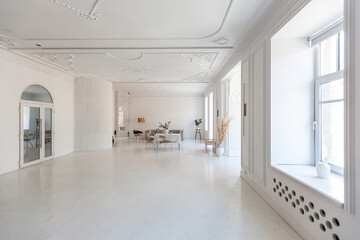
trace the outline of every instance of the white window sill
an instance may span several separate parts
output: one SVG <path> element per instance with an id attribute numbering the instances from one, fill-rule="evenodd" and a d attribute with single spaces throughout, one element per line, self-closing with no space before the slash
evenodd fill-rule
<path id="1" fill-rule="evenodd" d="M 271 165 L 276 169 L 289 176 L 315 191 L 320 193 L 330 199 L 334 201 L 338 205 L 343 207 L 344 201 L 344 177 L 340 175 L 334 173 L 330 173 L 330 178 L 326 179 L 319 178 L 317 175 L 315 166 L 307 165 Z"/>

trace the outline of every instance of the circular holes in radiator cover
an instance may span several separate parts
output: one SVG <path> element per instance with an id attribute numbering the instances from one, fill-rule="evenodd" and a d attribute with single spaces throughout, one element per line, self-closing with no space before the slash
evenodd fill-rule
<path id="1" fill-rule="evenodd" d="M 326 224 L 327 228 L 331 230 L 332 229 L 332 225 L 330 221 L 326 221 Z"/>
<path id="2" fill-rule="evenodd" d="M 307 212 L 309 212 L 309 208 L 306 204 L 304 207 L 304 210 Z"/>
<path id="3" fill-rule="evenodd" d="M 299 208 L 301 209 L 299 210 L 302 215 L 304 215 L 305 212 L 304 212 L 303 208 Z"/>
<path id="4" fill-rule="evenodd" d="M 340 226 L 340 223 L 338 219 L 337 218 L 333 218 L 332 220 L 334 225 L 338 227 Z"/>
<path id="5" fill-rule="evenodd" d="M 332 235 L 333 239 L 334 240 L 339 240 L 341 239 L 337 236 L 339 235 L 334 234 Z"/>
<path id="6" fill-rule="evenodd" d="M 326 230 L 326 229 L 324 225 L 324 224 L 321 223 L 319 226 L 322 231 L 325 232 Z"/>
<path id="7" fill-rule="evenodd" d="M 318 213 L 316 211 L 314 214 L 315 219 L 318 220 L 320 219 L 320 217 Z"/>
<path id="8" fill-rule="evenodd" d="M 322 209 L 320 209 L 320 214 L 322 217 L 326 217 L 326 212 Z"/>

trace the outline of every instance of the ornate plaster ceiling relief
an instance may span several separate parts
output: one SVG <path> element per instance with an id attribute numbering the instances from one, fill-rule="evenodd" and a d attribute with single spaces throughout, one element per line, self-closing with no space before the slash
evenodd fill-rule
<path id="1" fill-rule="evenodd" d="M 209 70 L 215 60 L 218 53 L 182 53 L 181 56 L 190 60 L 190 62 L 197 64 L 199 67 L 205 70 Z"/>
<path id="2" fill-rule="evenodd" d="M 144 53 L 141 53 L 140 56 L 133 58 L 127 58 L 126 60 L 132 61 L 142 59 L 144 57 Z"/>
<path id="3" fill-rule="evenodd" d="M 13 47 L 17 45 L 15 41 L 7 37 L 1 36 L 0 37 L 0 44 L 4 45 L 6 47 Z"/>
<path id="4" fill-rule="evenodd" d="M 119 60 L 119 58 L 109 53 L 105 53 L 105 55 L 111 58 Z"/>
<path id="5" fill-rule="evenodd" d="M 139 67 L 130 67 L 122 70 L 124 71 L 122 72 L 127 72 L 135 74 L 147 74 L 156 73 L 156 69 L 155 68 Z"/>
<path id="6" fill-rule="evenodd" d="M 70 54 L 35 54 L 35 56 L 37 56 L 46 61 L 50 62 L 58 67 L 59 67 L 67 71 L 71 71 L 75 69 L 74 64 L 74 55 Z"/>
<path id="7" fill-rule="evenodd" d="M 224 45 L 228 43 L 229 39 L 225 37 L 220 37 L 218 38 L 213 40 L 213 42 L 219 45 Z"/>
<path id="8" fill-rule="evenodd" d="M 88 19 L 88 20 L 92 20 L 97 21 L 99 16 L 99 12 L 95 12 L 96 10 L 96 9 L 101 1 L 102 0 L 95 0 L 95 1 L 89 13 L 86 12 L 82 10 L 76 8 L 64 2 L 57 0 L 48 0 L 60 6 L 62 6 L 71 10 L 76 14 L 84 17 Z"/>
<path id="9" fill-rule="evenodd" d="M 206 79 L 208 72 L 201 72 L 199 73 L 186 78 L 182 79 L 181 82 L 190 82 L 188 81 L 192 82 L 196 81 L 196 82 L 200 81 L 204 81 Z"/>

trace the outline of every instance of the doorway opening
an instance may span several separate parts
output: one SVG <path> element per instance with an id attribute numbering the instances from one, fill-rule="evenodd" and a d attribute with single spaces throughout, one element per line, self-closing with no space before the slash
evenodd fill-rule
<path id="1" fill-rule="evenodd" d="M 54 156 L 54 107 L 53 100 L 48 90 L 39 85 L 31 85 L 24 90 L 21 97 L 20 108 L 20 154 L 19 167 L 23 167 L 49 159 Z"/>

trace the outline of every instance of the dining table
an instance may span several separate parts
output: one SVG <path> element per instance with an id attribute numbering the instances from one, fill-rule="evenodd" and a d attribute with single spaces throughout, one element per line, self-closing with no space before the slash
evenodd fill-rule
<path id="1" fill-rule="evenodd" d="M 156 149 L 158 149 L 160 144 L 163 143 L 177 143 L 178 145 L 178 149 L 180 150 L 182 139 L 181 140 L 181 135 L 176 133 L 171 133 L 167 134 L 163 133 L 156 133 L 154 136 L 154 143 L 156 147 Z"/>

